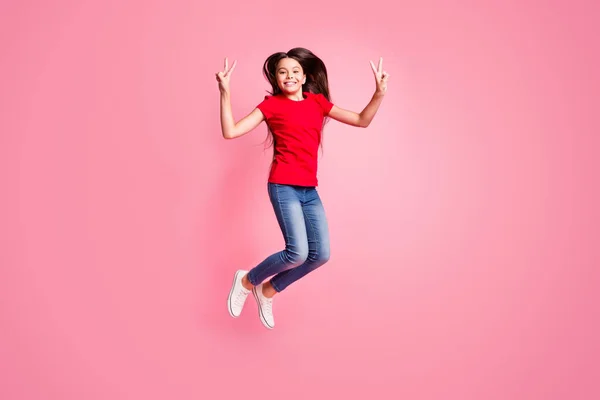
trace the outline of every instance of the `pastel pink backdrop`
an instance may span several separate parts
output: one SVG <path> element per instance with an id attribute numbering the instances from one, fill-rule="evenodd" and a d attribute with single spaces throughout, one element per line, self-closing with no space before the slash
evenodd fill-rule
<path id="1" fill-rule="evenodd" d="M 599 314 L 598 111 L 598 6 L 592 2 L 442 1 L 431 1 L 329 2 L 54 1 L 3 2 L 0 6 L 0 157 L 1 163 L 0 398 L 5 399 L 315 399 L 359 397 L 401 399 L 598 399 Z M 232 79 L 233 110 L 238 120 L 262 100 L 267 88 L 260 69 L 267 55 L 297 46 L 309 47 L 327 62 L 334 103 L 360 112 L 375 89 L 369 62 L 381 56 L 391 77 L 387 96 L 370 128 L 364 130 L 329 122 L 320 164 L 320 190 L 331 226 L 332 258 L 328 265 L 289 288 L 275 303 L 277 328 L 269 332 L 261 326 L 252 299 L 239 320 L 229 318 L 225 302 L 234 270 L 251 267 L 283 245 L 265 189 L 271 149 L 264 150 L 265 126 L 236 141 L 224 141 L 219 132 L 218 91 L 214 77 L 226 56 L 239 61 Z"/>

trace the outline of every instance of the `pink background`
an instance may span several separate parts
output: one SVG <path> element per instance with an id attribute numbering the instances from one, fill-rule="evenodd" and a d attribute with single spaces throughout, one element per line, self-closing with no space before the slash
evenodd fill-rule
<path id="1" fill-rule="evenodd" d="M 64 1 L 5 1 L 0 4 L 0 247 L 0 397 L 4 399 L 314 399 L 361 397 L 399 399 L 598 399 L 599 309 L 599 85 L 598 7 L 591 2 L 475 1 L 362 2 L 322 1 L 285 2 L 115 1 Z M 260 68 L 267 55 L 297 46 L 309 47 L 324 59 L 329 70 L 333 102 L 360 112 L 375 88 L 369 62 L 381 56 L 390 75 L 389 92 L 371 126 L 365 130 L 330 122 L 325 131 L 325 151 L 320 163 L 320 191 L 331 223 L 332 261 L 275 299 L 276 330 L 261 327 L 252 298 L 238 321 L 229 317 L 225 303 L 234 270 L 252 266 L 283 246 L 265 184 L 272 149 L 264 150 L 265 124 L 243 138 L 226 142 L 220 135 L 216 74 L 226 56 L 239 61 L 232 80 L 233 114 L 239 119 L 261 101 L 267 87 Z"/>

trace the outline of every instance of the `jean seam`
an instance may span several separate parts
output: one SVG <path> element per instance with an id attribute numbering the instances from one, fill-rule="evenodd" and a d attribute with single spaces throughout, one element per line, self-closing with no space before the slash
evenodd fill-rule
<path id="1" fill-rule="evenodd" d="M 278 186 L 275 186 L 277 199 L 277 203 L 278 203 L 281 214 L 281 216 L 284 227 L 285 232 L 284 233 L 285 239 L 284 237 L 286 244 L 289 240 L 288 235 L 288 230 L 281 204 L 280 199 L 279 193 Z"/>
<path id="2" fill-rule="evenodd" d="M 315 236 L 315 242 L 316 240 L 315 246 L 315 250 L 317 260 L 318 258 L 319 251 L 320 245 L 320 236 L 318 230 L 315 229 L 311 218 L 309 217 L 307 218 L 310 224 Z"/>

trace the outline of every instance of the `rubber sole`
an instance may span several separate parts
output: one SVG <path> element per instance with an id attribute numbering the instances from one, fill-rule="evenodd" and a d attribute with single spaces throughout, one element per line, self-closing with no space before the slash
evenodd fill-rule
<path id="1" fill-rule="evenodd" d="M 263 315 L 262 310 L 258 296 L 257 291 L 257 287 L 255 286 L 252 290 L 254 296 L 257 303 L 258 309 L 259 317 L 263 325 L 268 329 L 274 329 L 274 327 L 270 326 L 267 322 Z"/>
<path id="2" fill-rule="evenodd" d="M 243 273 L 243 271 L 239 270 L 234 274 L 233 282 L 228 296 L 227 305 L 230 316 L 234 318 L 238 318 L 239 316 L 234 315 L 232 309 L 231 303 L 232 297 L 236 282 L 240 273 Z"/>

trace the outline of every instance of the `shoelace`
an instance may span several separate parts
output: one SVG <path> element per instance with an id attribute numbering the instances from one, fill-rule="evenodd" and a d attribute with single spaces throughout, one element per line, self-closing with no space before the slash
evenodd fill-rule
<path id="1" fill-rule="evenodd" d="M 266 309 L 265 311 L 269 313 L 272 313 L 272 299 L 268 298 L 264 298 L 264 305 Z"/>
<path id="2" fill-rule="evenodd" d="M 241 306 L 243 303 L 248 294 L 247 292 L 239 291 L 234 301 L 237 306 Z"/>

